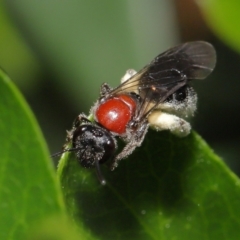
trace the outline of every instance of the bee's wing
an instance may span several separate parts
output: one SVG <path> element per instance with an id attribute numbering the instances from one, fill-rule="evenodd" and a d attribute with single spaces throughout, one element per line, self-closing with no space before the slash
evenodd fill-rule
<path id="1" fill-rule="evenodd" d="M 143 101 L 138 110 L 137 116 L 139 120 L 144 117 L 160 103 L 164 101 L 177 90 L 183 86 L 186 85 L 189 80 L 200 79 L 204 79 L 211 73 L 215 66 L 216 60 L 216 55 L 215 50 L 211 44 L 201 41 L 194 42 L 188 42 L 170 49 L 159 55 L 148 65 L 141 70 L 128 80 L 113 90 L 113 94 L 128 92 L 133 90 L 138 93 Z"/>

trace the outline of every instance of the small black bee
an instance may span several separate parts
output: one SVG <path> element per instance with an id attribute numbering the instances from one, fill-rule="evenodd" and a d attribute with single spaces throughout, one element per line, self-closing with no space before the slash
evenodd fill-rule
<path id="1" fill-rule="evenodd" d="M 197 79 L 205 79 L 213 70 L 216 63 L 216 54 L 212 45 L 206 42 L 201 41 L 189 42 L 170 49 L 156 57 L 153 61 L 138 72 L 129 69 L 122 79 L 121 84 L 115 88 L 111 88 L 106 82 L 101 86 L 100 97 L 91 109 L 89 118 L 84 114 L 80 114 L 74 122 L 72 130 L 68 132 L 67 142 L 72 144 L 71 148 L 66 148 L 61 152 L 52 155 L 57 156 L 67 151 L 74 151 L 78 160 L 83 167 L 88 168 L 96 167 L 98 177 L 102 185 L 106 183 L 100 171 L 99 164 L 104 163 L 112 158 L 111 170 L 115 169 L 121 159 L 125 158 L 133 152 L 135 148 L 140 146 L 144 139 L 149 126 L 153 127 L 157 130 L 170 130 L 172 133 L 181 137 L 188 135 L 191 129 L 190 124 L 182 118 L 192 115 L 196 109 L 197 96 L 193 88 L 189 86 L 189 81 Z M 126 144 L 121 152 L 115 156 L 115 152 L 117 148 L 117 142 L 116 137 L 122 139 Z"/>

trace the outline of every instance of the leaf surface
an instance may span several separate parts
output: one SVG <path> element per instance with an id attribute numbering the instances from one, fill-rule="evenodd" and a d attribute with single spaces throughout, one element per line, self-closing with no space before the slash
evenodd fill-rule
<path id="1" fill-rule="evenodd" d="M 129 158 L 121 161 L 117 169 L 111 172 L 106 166 L 101 168 L 107 181 L 107 186 L 101 186 L 93 170 L 85 169 L 80 166 L 75 158 L 74 153 L 64 153 L 59 165 L 59 174 L 70 214 L 80 226 L 91 232 L 100 239 L 176 239 L 192 239 L 196 240 L 209 239 L 240 239 L 239 229 L 240 223 L 240 181 L 227 167 L 222 160 L 217 157 L 207 145 L 196 133 L 191 133 L 187 138 L 178 138 L 167 132 L 157 132 L 150 130 L 141 147 L 135 150 Z"/>
<path id="2" fill-rule="evenodd" d="M 240 1 L 232 0 L 224 1 L 226 0 L 201 0 L 203 1 L 198 1 L 199 5 L 202 9 L 205 16 L 209 24 L 216 34 L 220 36 L 221 40 L 222 39 L 236 50 L 240 51 L 240 31 L 239 33 L 240 24 L 239 17 Z"/>
<path id="3" fill-rule="evenodd" d="M 8 240 L 9 239 L 25 239 L 26 234 L 32 226 L 48 216 L 65 213 L 65 209 L 62 195 L 60 191 L 60 187 L 55 174 L 53 166 L 49 158 L 49 154 L 46 147 L 43 137 L 38 127 L 37 123 L 24 99 L 4 72 L 0 69 L 0 144 L 1 142 L 0 151 L 0 239 Z"/>

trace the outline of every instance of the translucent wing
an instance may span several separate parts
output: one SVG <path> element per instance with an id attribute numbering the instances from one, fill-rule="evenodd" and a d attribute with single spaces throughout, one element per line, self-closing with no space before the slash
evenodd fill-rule
<path id="1" fill-rule="evenodd" d="M 147 115 L 160 103 L 164 101 L 177 90 L 183 86 L 186 85 L 189 80 L 200 79 L 204 79 L 211 73 L 215 66 L 216 60 L 216 54 L 212 45 L 206 42 L 200 41 L 195 42 L 188 42 L 170 49 L 159 55 L 150 63 L 128 80 L 112 90 L 111 94 L 116 94 L 133 91 L 137 92 L 141 97 L 142 103 L 138 110 L 137 118 L 141 119 Z"/>

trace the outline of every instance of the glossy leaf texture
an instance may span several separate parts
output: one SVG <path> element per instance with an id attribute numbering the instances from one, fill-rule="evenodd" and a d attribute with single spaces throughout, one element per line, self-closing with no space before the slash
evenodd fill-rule
<path id="1" fill-rule="evenodd" d="M 68 210 L 73 219 L 83 228 L 94 235 L 98 239 L 159 239 L 179 239 L 183 240 L 192 239 L 196 240 L 209 239 L 240 239 L 239 229 L 240 225 L 240 182 L 237 176 L 232 173 L 225 164 L 195 132 L 191 133 L 187 138 L 178 138 L 167 132 L 157 132 L 150 130 L 140 148 L 136 149 L 128 159 L 122 160 L 116 170 L 111 171 L 104 165 L 102 169 L 107 182 L 105 186 L 100 185 L 96 176 L 94 169 L 85 169 L 80 166 L 72 153 L 65 153 L 61 158 L 58 171 L 67 205 Z"/>
<path id="2" fill-rule="evenodd" d="M 220 38 L 230 45 L 233 48 L 240 51 L 240 31 L 239 33 L 240 24 L 239 17 L 240 1 L 232 0 L 227 1 L 223 0 L 202 0 L 197 2 L 201 8 L 204 15 L 209 25 Z"/>
<path id="3" fill-rule="evenodd" d="M 50 159 L 43 137 L 39 129 L 36 121 L 26 102 L 13 84 L 4 72 L 0 69 L 0 239 L 8 240 L 11 239 L 25 239 L 30 229 L 44 219 L 51 216 L 65 214 L 65 209 L 59 184 L 55 175 L 55 171 Z"/>

